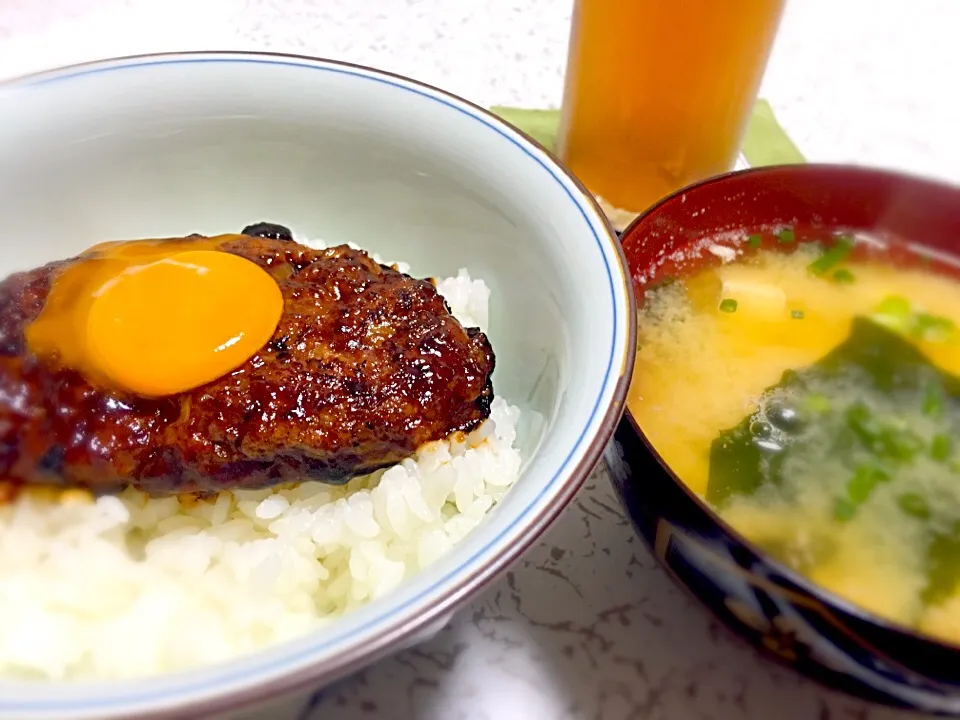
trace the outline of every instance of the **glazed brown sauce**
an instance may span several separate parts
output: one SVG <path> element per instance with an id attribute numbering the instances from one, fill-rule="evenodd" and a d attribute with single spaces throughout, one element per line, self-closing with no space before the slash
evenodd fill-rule
<path id="1" fill-rule="evenodd" d="M 244 257 L 266 271 L 281 286 L 284 312 L 270 340 L 238 368 L 199 388 L 166 397 L 151 398 L 100 387 L 72 368 L 52 364 L 27 349 L 23 331 L 40 313 L 54 280 L 70 261 L 11 276 L 0 284 L 0 472 L 15 486 L 40 484 L 112 492 L 131 485 L 156 495 L 217 492 L 223 489 L 267 487 L 311 478 L 336 484 L 404 459 L 426 442 L 473 429 L 489 415 L 494 354 L 484 334 L 477 330 L 462 328 L 432 284 L 375 264 L 365 253 L 344 246 L 318 251 L 284 239 L 223 236 L 207 240 L 223 251 Z"/>

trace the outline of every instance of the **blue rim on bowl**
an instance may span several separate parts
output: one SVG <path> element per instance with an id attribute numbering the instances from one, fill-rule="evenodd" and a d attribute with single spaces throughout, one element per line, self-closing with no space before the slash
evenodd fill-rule
<path id="1" fill-rule="evenodd" d="M 9 717 L 45 717 L 69 714 L 73 717 L 178 717 L 227 710 L 317 682 L 329 682 L 376 659 L 420 629 L 448 616 L 529 546 L 573 496 L 598 459 L 622 412 L 635 354 L 635 314 L 632 285 L 621 248 L 602 211 L 578 181 L 554 161 L 550 154 L 527 136 L 481 108 L 441 90 L 399 76 L 346 63 L 294 55 L 210 51 L 136 56 L 99 61 L 30 75 L 1 83 L 0 90 L 29 90 L 56 83 L 67 83 L 92 74 L 120 73 L 167 66 L 226 64 L 282 67 L 299 71 L 342 75 L 416 95 L 469 118 L 511 144 L 575 205 L 592 235 L 600 261 L 606 269 L 608 285 L 604 290 L 614 319 L 606 349 L 606 376 L 590 413 L 579 430 L 577 442 L 554 468 L 541 492 L 501 532 L 453 570 L 424 588 L 414 579 L 393 593 L 387 607 L 367 606 L 338 621 L 331 628 L 253 655 L 197 672 L 183 673 L 128 683 L 59 686 L 53 694 L 36 685 L 31 693 L 4 687 L 0 701 L 0 714 Z"/>

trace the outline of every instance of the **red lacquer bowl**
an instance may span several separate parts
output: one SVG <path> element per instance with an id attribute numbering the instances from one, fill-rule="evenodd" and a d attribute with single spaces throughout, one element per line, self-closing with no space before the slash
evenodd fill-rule
<path id="1" fill-rule="evenodd" d="M 785 566 L 738 534 L 682 483 L 657 454 L 628 410 L 605 455 L 621 498 L 637 530 L 678 583 L 689 590 L 733 630 L 764 651 L 818 681 L 860 697 L 891 705 L 944 714 L 960 714 L 960 646 L 944 643 L 892 623 L 850 604 Z M 729 234 L 740 237 L 759 228 L 786 225 L 823 231 L 843 230 L 862 231 L 894 242 L 894 262 L 916 262 L 916 250 L 934 258 L 933 266 L 943 273 L 958 273 L 952 256 L 960 256 L 960 188 L 900 174 L 846 166 L 800 165 L 755 169 L 717 177 L 680 191 L 658 203 L 632 223 L 621 236 L 639 300 L 646 286 L 666 277 L 682 277 L 721 259 L 711 252 L 690 253 L 706 239 Z"/>

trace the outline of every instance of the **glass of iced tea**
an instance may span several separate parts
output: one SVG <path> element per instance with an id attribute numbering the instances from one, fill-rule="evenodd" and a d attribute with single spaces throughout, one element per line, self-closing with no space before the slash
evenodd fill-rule
<path id="1" fill-rule="evenodd" d="M 685 185 L 733 168 L 783 10 L 784 0 L 575 0 L 573 21 L 558 149 L 560 157 L 588 188 L 616 208 L 638 212 Z"/>

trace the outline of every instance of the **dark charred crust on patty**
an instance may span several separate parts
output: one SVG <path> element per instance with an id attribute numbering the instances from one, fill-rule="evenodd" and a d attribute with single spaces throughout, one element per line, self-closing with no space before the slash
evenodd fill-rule
<path id="1" fill-rule="evenodd" d="M 272 223 L 264 222 L 259 222 L 244 228 L 240 233 L 244 235 L 293 242 L 293 237 L 292 232 L 284 226 Z"/>

